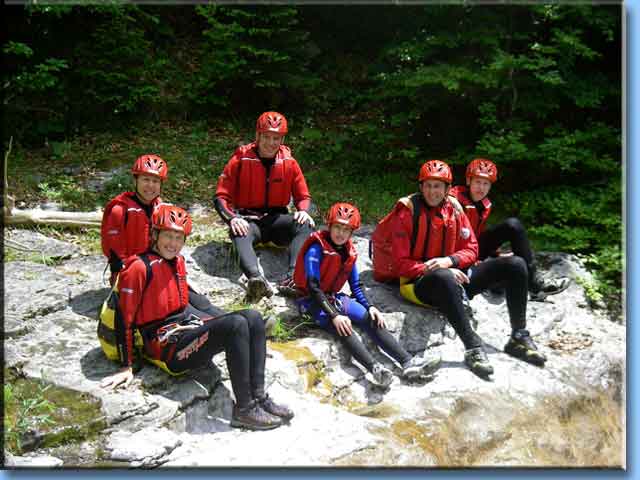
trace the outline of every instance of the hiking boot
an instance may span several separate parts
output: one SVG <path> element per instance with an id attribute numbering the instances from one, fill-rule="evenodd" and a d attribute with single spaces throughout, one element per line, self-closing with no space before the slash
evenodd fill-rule
<path id="1" fill-rule="evenodd" d="M 464 360 L 465 364 L 470 368 L 472 372 L 479 376 L 484 377 L 491 375 L 494 371 L 488 360 L 486 353 L 482 347 L 477 347 L 465 351 Z"/>
<path id="2" fill-rule="evenodd" d="M 287 274 L 277 285 L 277 290 L 283 295 L 287 297 L 297 297 L 299 293 L 291 274 Z"/>
<path id="3" fill-rule="evenodd" d="M 284 405 L 275 403 L 267 393 L 260 399 L 257 400 L 262 409 L 269 413 L 282 419 L 287 421 L 293 418 L 294 414 L 291 409 Z"/>
<path id="4" fill-rule="evenodd" d="M 266 279 L 261 275 L 257 275 L 248 279 L 247 284 L 247 292 L 246 296 L 248 301 L 252 302 L 256 302 L 260 300 L 263 296 L 270 297 L 274 294 L 273 293 Z"/>
<path id="5" fill-rule="evenodd" d="M 251 430 L 268 430 L 276 428 L 282 424 L 282 419 L 267 412 L 261 407 L 259 403 L 254 401 L 248 406 L 244 408 L 241 408 L 236 405 L 234 407 L 231 422 L 231 426 L 237 428 L 243 428 Z"/>
<path id="6" fill-rule="evenodd" d="M 405 379 L 412 379 L 421 376 L 426 376 L 436 371 L 440 367 L 441 359 L 439 355 L 435 355 L 425 358 L 416 355 L 404 364 L 402 366 L 403 370 L 402 375 Z"/>
<path id="7" fill-rule="evenodd" d="M 543 367 L 547 359 L 546 356 L 539 352 L 528 331 L 524 329 L 520 329 L 514 331 L 508 341 L 504 348 L 505 353 L 534 365 Z"/>
<path id="8" fill-rule="evenodd" d="M 371 372 L 371 382 L 375 385 L 383 388 L 387 388 L 392 383 L 393 379 L 392 372 L 381 364 L 375 364 Z"/>

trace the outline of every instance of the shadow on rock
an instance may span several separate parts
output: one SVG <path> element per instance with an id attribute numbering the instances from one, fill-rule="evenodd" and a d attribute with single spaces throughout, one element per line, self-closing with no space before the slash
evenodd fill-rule
<path id="1" fill-rule="evenodd" d="M 102 289 L 86 291 L 70 299 L 70 307 L 74 313 L 92 318 L 97 320 L 100 308 L 102 304 L 109 294 L 110 290 L 109 288 L 104 288 Z"/>
<path id="2" fill-rule="evenodd" d="M 114 362 L 108 360 L 100 347 L 97 347 L 90 350 L 80 358 L 80 363 L 82 374 L 88 379 L 94 381 L 100 381 L 104 378 L 118 371 L 120 367 Z"/>
<path id="3" fill-rule="evenodd" d="M 227 242 L 213 241 L 203 245 L 196 247 L 191 255 L 198 267 L 205 273 L 214 277 L 224 277 L 235 282 L 242 274 L 237 253 L 233 245 Z M 288 248 L 259 247 L 255 249 L 259 264 L 268 280 L 275 281 L 279 280 L 286 272 L 288 267 Z"/>

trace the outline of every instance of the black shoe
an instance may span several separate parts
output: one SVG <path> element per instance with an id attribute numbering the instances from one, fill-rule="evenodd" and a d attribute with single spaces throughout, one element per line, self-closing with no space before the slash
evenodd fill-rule
<path id="1" fill-rule="evenodd" d="M 269 396 L 270 395 L 266 394 L 260 399 L 257 400 L 262 409 L 269 413 L 282 419 L 287 421 L 292 419 L 294 415 L 293 411 L 284 405 L 275 403 Z"/>
<path id="2" fill-rule="evenodd" d="M 482 347 L 477 347 L 465 351 L 464 360 L 465 364 L 470 368 L 472 372 L 481 377 L 486 377 L 494 373 L 493 368 L 489 362 L 486 353 Z"/>
<path id="3" fill-rule="evenodd" d="M 240 408 L 234 405 L 231 422 L 231 426 L 237 428 L 243 428 L 251 430 L 269 430 L 281 426 L 282 422 L 280 418 L 265 411 L 258 403 L 254 401 L 248 406 L 244 408 Z"/>
<path id="4" fill-rule="evenodd" d="M 266 279 L 261 275 L 257 275 L 248 279 L 247 286 L 247 300 L 251 302 L 256 302 L 260 300 L 263 296 L 270 297 L 274 294 Z"/>
<path id="5" fill-rule="evenodd" d="M 547 359 L 546 356 L 539 352 L 528 331 L 524 329 L 520 329 L 513 332 L 504 348 L 505 353 L 534 365 L 543 367 Z"/>
<path id="6" fill-rule="evenodd" d="M 293 298 L 298 297 L 300 293 L 296 287 L 295 283 L 291 274 L 287 274 L 277 285 L 277 289 L 282 295 Z"/>

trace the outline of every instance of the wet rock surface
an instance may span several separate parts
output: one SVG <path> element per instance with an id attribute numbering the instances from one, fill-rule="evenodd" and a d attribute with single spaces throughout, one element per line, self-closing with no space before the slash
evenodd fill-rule
<path id="1" fill-rule="evenodd" d="M 8 262 L 5 266 L 5 363 L 31 377 L 86 393 L 99 400 L 106 424 L 97 449 L 89 440 L 77 444 L 78 455 L 61 452 L 37 451 L 7 459 L 7 466 L 87 466 L 87 457 L 95 456 L 95 465 L 160 466 L 451 466 L 446 460 L 456 453 L 471 465 L 535 465 L 511 431 L 511 426 L 550 398 L 569 403 L 594 391 L 610 391 L 624 400 L 626 327 L 613 323 L 589 307 L 583 288 L 575 281 L 561 294 L 528 304 L 528 328 L 539 348 L 549 359 L 544 369 L 508 357 L 502 350 L 510 333 L 506 304 L 477 295 L 470 303 L 495 372 L 490 382 L 473 375 L 463 364 L 464 347 L 438 311 L 406 303 L 396 287 L 372 281 L 367 236 L 356 237 L 359 266 L 368 298 L 384 312 L 388 328 L 411 353 L 442 356 L 442 368 L 431 377 L 410 383 L 400 378 L 401 368 L 364 338 L 376 358 L 395 372 L 391 389 L 383 392 L 368 381 L 363 369 L 328 334 L 312 328 L 307 336 L 286 342 L 269 341 L 266 378 L 271 397 L 290 406 L 296 415 L 289 425 L 267 432 L 250 432 L 229 427 L 233 396 L 223 353 L 214 356 L 211 365 L 179 377 L 172 377 L 152 366 L 144 366 L 128 390 L 104 391 L 99 381 L 119 368 L 104 357 L 96 337 L 96 312 L 109 291 L 102 274 L 105 262 L 101 256 L 71 255 L 52 266 L 34 262 Z M 245 301 L 240 269 L 228 242 L 210 241 L 184 247 L 190 282 L 218 306 L 232 306 Z M 574 256 L 547 253 L 539 257 L 547 275 L 588 278 L 589 274 Z M 285 250 L 260 249 L 260 263 L 270 281 L 275 283 L 285 270 L 287 259 Z M 257 304 L 259 310 L 282 319 L 295 319 L 300 315 L 293 301 L 276 295 Z M 438 447 L 443 430 L 451 429 L 454 444 Z M 13 230 L 23 244 L 34 232 Z M 622 453 L 616 465 L 624 463 Z M 471 449 L 473 456 L 462 455 Z"/>

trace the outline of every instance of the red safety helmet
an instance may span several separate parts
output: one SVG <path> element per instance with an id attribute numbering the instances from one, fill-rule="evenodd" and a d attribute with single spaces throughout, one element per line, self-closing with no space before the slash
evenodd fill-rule
<path id="1" fill-rule="evenodd" d="M 335 223 L 337 223 L 349 226 L 353 230 L 357 230 L 361 224 L 361 217 L 357 208 L 349 203 L 340 202 L 333 205 L 329 210 L 326 217 L 326 223 L 330 226 Z"/>
<path id="2" fill-rule="evenodd" d="M 288 130 L 287 121 L 283 114 L 273 111 L 268 111 L 260 115 L 256 123 L 256 134 L 263 132 L 274 132 L 283 135 L 287 134 Z"/>
<path id="3" fill-rule="evenodd" d="M 497 180 L 497 168 L 495 164 L 490 160 L 482 158 L 476 158 L 469 163 L 466 170 L 466 178 L 470 179 L 474 177 L 479 177 L 484 178 L 493 183 Z"/>
<path id="4" fill-rule="evenodd" d="M 162 203 L 153 211 L 152 218 L 152 228 L 160 230 L 170 230 L 184 233 L 185 237 L 189 235 L 192 229 L 192 221 L 188 213 L 183 209 L 172 204 Z"/>
<path id="5" fill-rule="evenodd" d="M 168 172 L 168 167 L 166 162 L 159 156 L 151 154 L 146 154 L 137 158 L 133 166 L 131 171 L 133 175 L 145 174 L 159 177 L 163 181 L 167 180 Z"/>
<path id="6" fill-rule="evenodd" d="M 450 168 L 443 160 L 428 160 L 421 168 L 419 174 L 419 181 L 422 182 L 429 179 L 433 179 L 443 181 L 448 184 L 452 184 L 452 173 Z"/>

